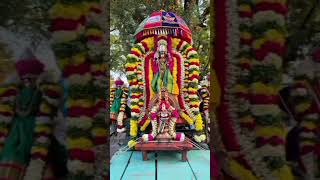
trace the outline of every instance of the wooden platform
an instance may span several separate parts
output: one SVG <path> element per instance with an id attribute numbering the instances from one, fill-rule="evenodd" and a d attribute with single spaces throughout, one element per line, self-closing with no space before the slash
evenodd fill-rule
<path id="1" fill-rule="evenodd" d="M 177 151 L 181 152 L 181 159 L 183 162 L 187 161 L 187 152 L 193 148 L 192 144 L 188 143 L 186 142 L 188 141 L 180 142 L 163 142 L 152 141 L 148 142 L 141 142 L 136 145 L 136 150 L 138 150 L 142 151 L 142 154 L 143 160 L 148 160 L 148 152 L 151 151 Z"/>
<path id="2" fill-rule="evenodd" d="M 141 151 L 129 151 L 113 156 L 111 160 L 110 175 L 110 180 L 168 180 L 172 179 L 177 180 L 210 180 L 210 150 L 190 150 L 188 154 L 188 158 L 186 162 L 182 162 L 180 159 L 181 153 L 172 151 L 150 152 L 148 161 L 143 161 Z"/>

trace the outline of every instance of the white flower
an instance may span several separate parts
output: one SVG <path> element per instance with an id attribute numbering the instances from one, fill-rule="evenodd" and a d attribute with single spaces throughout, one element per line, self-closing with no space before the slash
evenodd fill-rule
<path id="1" fill-rule="evenodd" d="M 11 121 L 13 117 L 12 116 L 8 116 L 0 115 L 0 122 L 4 122 L 7 123 L 11 122 Z"/>
<path id="2" fill-rule="evenodd" d="M 131 116 L 138 117 L 139 117 L 139 113 L 133 112 L 131 112 Z"/>
<path id="3" fill-rule="evenodd" d="M 48 140 L 48 138 L 44 136 L 41 136 L 35 140 L 38 142 L 44 144 L 44 143 L 48 143 L 49 138 Z"/>
<path id="4" fill-rule="evenodd" d="M 316 138 L 316 135 L 312 132 L 301 132 L 300 136 L 306 138 Z"/>
<path id="5" fill-rule="evenodd" d="M 300 87 L 302 88 L 296 88 L 293 90 L 292 91 L 291 95 L 294 96 L 304 96 L 308 94 L 308 90 L 306 88 Z"/>
<path id="6" fill-rule="evenodd" d="M 69 83 L 73 85 L 77 84 L 78 85 L 83 85 L 88 83 L 92 78 L 91 74 L 89 73 L 87 73 L 83 75 L 78 74 L 74 74 L 68 77 Z"/>
<path id="7" fill-rule="evenodd" d="M 268 11 L 261 11 L 257 13 L 253 16 L 253 24 L 255 24 L 271 22 L 275 23 L 282 27 L 285 26 L 286 20 L 285 22 L 285 17 L 283 15 L 275 13 L 275 12 L 270 10 Z"/>
<path id="8" fill-rule="evenodd" d="M 50 124 L 51 122 L 51 118 L 46 116 L 40 116 L 36 118 L 36 124 Z"/>
<path id="9" fill-rule="evenodd" d="M 280 145 L 274 146 L 267 144 L 269 145 L 265 145 L 259 148 L 257 148 L 258 155 L 259 153 L 260 155 L 261 156 L 285 156 L 285 150 L 283 145 Z"/>
<path id="10" fill-rule="evenodd" d="M 281 113 L 281 109 L 277 106 L 279 105 L 268 104 L 270 105 L 266 105 L 262 104 L 264 105 L 252 105 L 251 112 L 252 110 L 252 112 L 255 116 L 272 115 L 279 115 L 277 114 Z"/>
<path id="11" fill-rule="evenodd" d="M 67 164 L 68 169 L 73 173 L 78 173 L 82 172 L 86 175 L 89 176 L 93 175 L 95 171 L 94 170 L 94 165 L 95 164 L 91 163 L 82 162 L 78 160 L 69 160 Z"/>
<path id="12" fill-rule="evenodd" d="M 45 163 L 45 162 L 39 159 L 35 159 L 37 160 L 31 160 L 26 170 L 26 173 L 24 177 L 24 180 L 41 180 L 42 178 L 43 171 Z"/>
<path id="13" fill-rule="evenodd" d="M 68 124 L 69 127 L 74 127 L 86 130 L 87 129 L 89 129 L 92 125 L 93 119 L 89 117 L 81 116 L 80 118 L 76 118 L 68 117 L 66 120 Z"/>
<path id="14" fill-rule="evenodd" d="M 54 43 L 59 43 L 68 42 L 76 39 L 78 36 L 80 32 L 78 31 L 54 31 L 52 34 L 52 38 Z"/>
<path id="15" fill-rule="evenodd" d="M 304 117 L 308 118 L 313 119 L 318 119 L 320 117 L 319 114 L 315 113 L 311 114 L 309 114 Z"/>
<path id="16" fill-rule="evenodd" d="M 282 57 L 281 57 L 278 55 L 274 53 L 269 53 L 264 59 L 262 62 L 262 64 L 271 65 L 273 65 L 278 69 L 282 67 Z M 254 63 L 256 64 L 261 64 L 260 60 L 259 62 Z"/>

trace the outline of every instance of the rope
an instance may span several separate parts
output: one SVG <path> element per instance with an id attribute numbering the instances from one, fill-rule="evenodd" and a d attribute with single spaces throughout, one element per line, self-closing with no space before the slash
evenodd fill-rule
<path id="1" fill-rule="evenodd" d="M 308 90 L 311 94 L 315 100 L 316 103 L 318 108 L 320 109 L 320 101 L 312 86 L 308 83 L 306 83 L 308 88 Z"/>
<path id="2" fill-rule="evenodd" d="M 295 119 L 295 118 L 290 110 L 282 97 L 280 93 L 278 93 L 279 96 L 281 101 L 288 113 L 291 119 L 295 121 L 293 122 L 297 122 Z"/>
<path id="3" fill-rule="evenodd" d="M 117 151 L 115 152 L 112 159 L 113 161 L 119 157 L 121 157 L 119 155 L 126 152 L 131 149 L 129 146 L 130 145 L 125 145 L 127 146 L 122 147 Z M 137 142 L 138 144 L 138 142 L 141 138 L 141 137 L 135 140 L 135 142 Z"/>
<path id="4" fill-rule="evenodd" d="M 202 150 L 206 150 L 206 149 L 197 144 L 191 140 L 187 139 L 187 142 L 191 144 L 197 148 L 198 149 Z"/>

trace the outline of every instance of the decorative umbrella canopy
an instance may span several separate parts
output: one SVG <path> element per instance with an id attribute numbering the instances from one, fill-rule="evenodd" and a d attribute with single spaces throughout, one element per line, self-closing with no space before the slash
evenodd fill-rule
<path id="1" fill-rule="evenodd" d="M 135 36 L 137 41 L 138 41 L 146 37 L 148 37 L 154 35 L 172 35 L 172 36 L 181 38 L 189 42 L 190 43 L 192 43 L 192 35 L 191 31 L 183 19 L 175 14 L 171 12 L 166 12 L 162 10 L 161 11 L 155 12 L 154 12 L 148 17 L 141 22 L 134 35 Z"/>

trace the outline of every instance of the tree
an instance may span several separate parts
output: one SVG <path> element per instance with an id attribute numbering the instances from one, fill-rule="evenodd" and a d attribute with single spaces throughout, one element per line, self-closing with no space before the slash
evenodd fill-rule
<path id="1" fill-rule="evenodd" d="M 315 34 L 320 32 L 320 0 L 310 0 L 306 1 L 296 0 L 290 0 L 289 3 L 289 8 L 288 31 L 288 48 L 289 46 L 287 60 L 294 60 L 298 55 L 297 53 L 300 45 L 308 43 L 312 38 Z"/>
<path id="2" fill-rule="evenodd" d="M 12 61 L 12 55 L 9 51 L 6 44 L 2 44 L 1 42 L 0 47 L 0 84 L 5 80 L 8 74 L 13 73 L 12 70 L 13 68 L 14 70 L 14 61 Z"/>
<path id="3" fill-rule="evenodd" d="M 48 13 L 49 8 L 52 6 L 55 0 L 2 0 L 0 3 L 0 26 L 6 27 L 9 30 L 15 33 L 22 34 L 28 38 L 33 42 L 35 46 L 44 38 L 47 38 L 51 35 L 48 31 L 49 24 Z"/>

